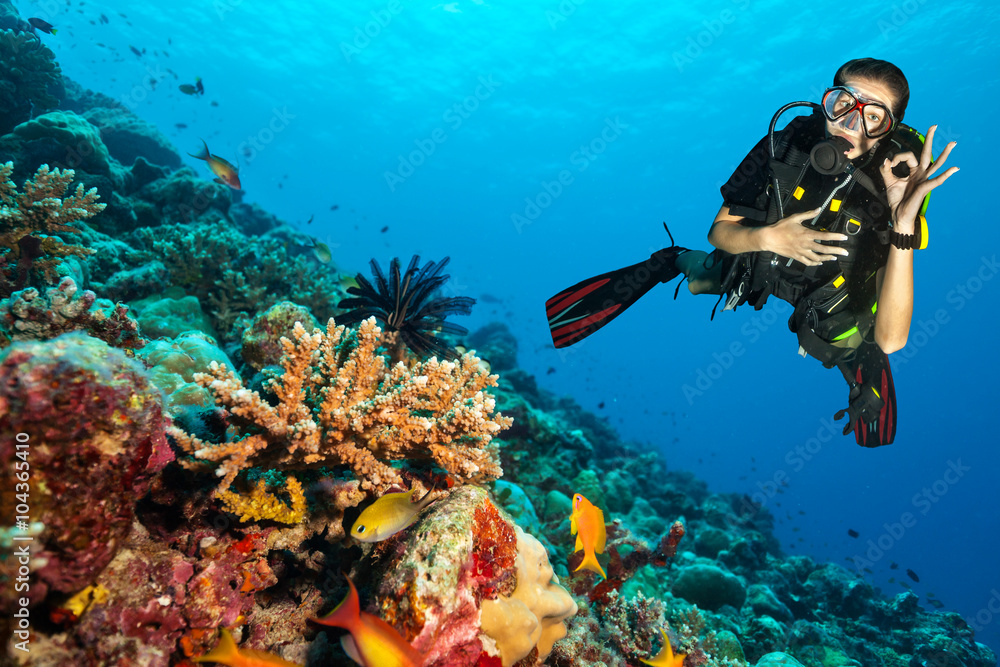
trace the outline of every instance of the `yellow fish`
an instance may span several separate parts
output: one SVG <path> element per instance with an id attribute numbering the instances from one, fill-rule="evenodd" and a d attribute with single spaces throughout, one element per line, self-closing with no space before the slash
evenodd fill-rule
<path id="1" fill-rule="evenodd" d="M 682 667 L 686 654 L 682 654 L 674 655 L 672 649 L 669 639 L 665 631 L 661 627 L 660 631 L 663 636 L 664 645 L 659 654 L 650 660 L 640 659 L 642 663 L 656 667 Z"/>
<path id="2" fill-rule="evenodd" d="M 384 540 L 410 526 L 415 520 L 420 512 L 434 500 L 430 498 L 433 488 L 415 503 L 411 501 L 411 492 L 388 493 L 382 496 L 362 512 L 351 529 L 351 536 L 363 542 L 376 542 Z"/>
<path id="3" fill-rule="evenodd" d="M 603 553 L 606 545 L 606 530 L 603 512 L 580 494 L 575 494 L 573 501 L 573 511 L 571 517 L 571 534 L 578 535 L 574 551 L 584 550 L 584 559 L 575 571 L 586 569 L 599 574 L 606 580 L 607 576 L 596 558 L 596 553 Z"/>
<path id="4" fill-rule="evenodd" d="M 203 139 L 203 151 L 196 155 L 187 153 L 192 157 L 206 161 L 209 168 L 217 177 L 214 181 L 223 184 L 227 185 L 233 189 L 237 190 L 241 189 L 241 185 L 238 172 L 238 168 L 219 156 L 212 155 L 207 147 L 207 143 Z"/>
<path id="5" fill-rule="evenodd" d="M 363 667 L 421 667 L 424 663 L 424 657 L 405 641 L 394 628 L 379 617 L 360 610 L 360 601 L 355 587 L 348 577 L 350 590 L 344 600 L 331 612 L 326 617 L 310 619 L 318 623 L 345 629 L 350 633 L 341 637 L 341 644 L 344 650 L 355 662 Z"/>
<path id="6" fill-rule="evenodd" d="M 229 631 L 223 628 L 218 645 L 209 653 L 192 659 L 195 662 L 213 662 L 233 667 L 303 667 L 298 663 L 292 663 L 270 653 L 249 649 L 238 649 L 232 636 Z"/>

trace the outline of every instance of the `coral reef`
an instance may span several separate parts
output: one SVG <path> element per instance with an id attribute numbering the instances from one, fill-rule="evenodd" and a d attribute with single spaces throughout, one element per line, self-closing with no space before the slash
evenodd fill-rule
<path id="1" fill-rule="evenodd" d="M 277 397 L 277 406 L 270 405 L 256 392 L 247 391 L 238 375 L 214 363 L 209 373 L 195 375 L 196 382 L 210 388 L 218 400 L 244 428 L 240 438 L 221 444 L 209 443 L 174 428 L 170 432 L 193 459 L 184 463 L 192 469 L 213 461 L 222 480 L 216 493 L 226 492 L 241 471 L 257 466 L 287 470 L 348 465 L 365 488 L 382 491 L 402 481 L 399 472 L 382 461 L 390 460 L 431 461 L 445 470 L 455 481 L 481 483 L 500 476 L 501 471 L 489 441 L 510 422 L 494 411 L 494 401 L 484 390 L 497 380 L 481 369 L 479 360 L 469 354 L 458 363 L 429 360 L 408 368 L 401 363 L 390 369 L 377 350 L 380 331 L 373 318 L 362 323 L 354 336 L 330 319 L 325 334 L 317 329 L 311 335 L 297 322 L 293 330 L 293 340 L 283 339 L 282 376 L 267 387 Z"/>
<path id="2" fill-rule="evenodd" d="M 24 183 L 23 192 L 18 192 L 15 184 L 10 178 L 13 171 L 13 163 L 0 164 L 0 253 L 0 295 L 7 296 L 14 290 L 24 288 L 35 275 L 50 285 L 57 280 L 56 266 L 60 259 L 69 256 L 84 257 L 94 251 L 79 246 L 65 243 L 56 235 L 80 233 L 75 225 L 98 214 L 106 207 L 100 203 L 95 189 L 86 190 L 83 184 L 79 184 L 71 196 L 64 196 L 75 176 L 74 170 L 49 169 L 48 165 L 41 165 L 33 178 Z"/>
<path id="3" fill-rule="evenodd" d="M 136 230 L 135 243 L 145 252 L 137 253 L 136 263 L 161 262 L 165 268 L 170 284 L 196 298 L 211 319 L 213 328 L 222 341 L 239 340 L 250 319 L 280 301 L 287 300 L 305 307 L 322 322 L 334 314 L 334 305 L 343 291 L 326 271 L 315 271 L 315 265 L 303 256 L 291 256 L 286 245 L 270 239 L 247 238 L 227 225 L 208 225 L 167 225 Z"/>
<path id="4" fill-rule="evenodd" d="M 23 290 L 0 302 L 0 349 L 14 341 L 47 340 L 72 331 L 84 331 L 114 347 L 122 349 L 137 349 L 144 345 L 145 341 L 138 331 L 138 322 L 129 316 L 127 306 L 121 303 L 113 304 L 105 299 L 98 299 L 92 291 L 79 291 L 73 279 L 67 276 L 62 279 L 58 286 L 49 288 L 42 295 L 35 287 Z"/>
<path id="5" fill-rule="evenodd" d="M 0 135 L 8 133 L 16 124 L 29 120 L 33 115 L 55 107 L 62 92 L 61 71 L 54 58 L 53 52 L 34 35 L 27 31 L 0 29 Z"/>
<path id="6" fill-rule="evenodd" d="M 36 541 L 37 579 L 31 588 L 32 600 L 40 600 L 50 591 L 73 593 L 85 587 L 114 557 L 131 528 L 137 500 L 143 496 L 153 476 L 174 458 L 165 438 L 165 421 L 157 392 L 152 392 L 141 365 L 100 341 L 76 332 L 45 342 L 14 343 L 0 357 L 0 478 L 4 489 L 14 489 L 14 456 L 27 461 L 29 474 L 18 480 L 27 484 L 31 518 L 45 526 Z M 0 501 L 5 517 L 14 517 L 13 494 L 4 494 Z M 0 561 L 0 578 L 9 582 L 14 559 Z M 1 608 L 10 609 L 13 586 L 4 585 Z M 27 452 L 15 454 L 15 433 L 18 443 L 28 443 Z"/>

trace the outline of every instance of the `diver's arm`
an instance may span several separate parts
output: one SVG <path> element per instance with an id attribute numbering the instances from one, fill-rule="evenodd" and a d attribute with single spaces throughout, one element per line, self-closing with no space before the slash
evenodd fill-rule
<path id="1" fill-rule="evenodd" d="M 913 250 L 902 250 L 891 245 L 886 266 L 878 274 L 879 287 L 874 336 L 875 341 L 886 354 L 890 354 L 904 347 L 907 341 L 913 310 Z M 908 230 L 896 230 L 902 233 L 914 233 L 912 228 Z"/>
<path id="2" fill-rule="evenodd" d="M 745 226 L 742 222 L 744 218 L 731 215 L 727 206 L 723 206 L 717 215 L 709 232 L 708 239 L 713 246 L 732 254 L 766 251 L 794 259 L 811 266 L 820 265 L 823 261 L 834 260 L 839 255 L 847 255 L 847 249 L 821 244 L 819 240 L 838 241 L 846 240 L 847 236 L 838 233 L 824 232 L 805 227 L 802 223 L 813 218 L 819 213 L 819 209 L 791 215 L 771 225 L 760 227 Z"/>
<path id="3" fill-rule="evenodd" d="M 939 155 L 937 160 L 933 160 L 932 148 L 937 124 L 928 130 L 919 159 L 911 152 L 897 154 L 891 161 L 886 159 L 880 170 L 886 189 L 886 196 L 892 210 L 893 230 L 900 234 L 914 234 L 924 199 L 928 194 L 958 171 L 958 167 L 951 167 L 934 177 L 945 164 L 957 142 L 949 142 Z M 911 322 L 913 306 L 913 250 L 902 250 L 891 245 L 879 289 L 878 306 L 875 325 L 875 341 L 887 355 L 901 349 L 906 343 Z M 910 173 L 905 177 L 897 177 L 891 170 L 901 163 L 906 163 Z"/>

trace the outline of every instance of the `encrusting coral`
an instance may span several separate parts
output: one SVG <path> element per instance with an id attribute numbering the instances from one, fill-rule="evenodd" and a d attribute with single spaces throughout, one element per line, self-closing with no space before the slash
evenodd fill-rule
<path id="1" fill-rule="evenodd" d="M 226 493 L 241 472 L 253 467 L 288 471 L 346 464 L 361 481 L 362 488 L 382 492 L 403 481 L 398 471 L 384 461 L 401 460 L 430 460 L 442 468 L 457 482 L 483 483 L 502 475 L 492 436 L 512 423 L 510 419 L 494 413 L 495 401 L 484 389 L 496 385 L 497 376 L 489 375 L 476 357 L 468 353 L 455 362 L 432 359 L 409 366 L 399 363 L 389 369 L 378 349 L 381 330 L 370 317 L 353 334 L 330 319 L 325 333 L 316 328 L 311 335 L 297 322 L 293 330 L 293 341 L 283 337 L 282 376 L 269 381 L 268 389 L 278 400 L 273 407 L 256 392 L 248 390 L 230 369 L 213 363 L 209 374 L 195 374 L 195 381 L 208 388 L 242 428 L 242 436 L 222 444 L 212 444 L 173 427 L 170 432 L 184 450 L 196 460 L 184 462 L 188 468 L 198 468 L 205 462 L 218 462 L 216 473 L 222 479 L 215 496 Z"/>
<path id="2" fill-rule="evenodd" d="M 41 165 L 33 178 L 26 181 L 22 192 L 18 192 L 15 184 L 10 178 L 14 168 L 12 161 L 0 165 L 0 260 L 0 295 L 10 295 L 12 291 L 26 286 L 31 273 L 41 274 L 48 284 L 58 281 L 56 266 L 62 257 L 75 256 L 82 257 L 92 253 L 90 249 L 65 243 L 53 234 L 80 233 L 74 225 L 101 212 L 107 205 L 98 202 L 97 188 L 86 189 L 79 183 L 72 196 L 64 196 L 75 176 L 72 169 L 49 169 L 48 165 Z"/>

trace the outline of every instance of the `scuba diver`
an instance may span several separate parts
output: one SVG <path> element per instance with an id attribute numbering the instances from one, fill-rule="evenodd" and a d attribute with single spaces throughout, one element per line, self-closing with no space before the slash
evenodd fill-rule
<path id="1" fill-rule="evenodd" d="M 848 405 L 833 417 L 849 416 L 843 434 L 854 430 L 858 444 L 871 448 L 892 443 L 896 428 L 895 393 L 887 355 L 905 346 L 913 310 L 913 251 L 927 246 L 926 211 L 930 192 L 959 170 L 954 166 L 939 174 L 955 144 L 951 141 L 933 161 L 932 146 L 936 125 L 929 129 L 926 137 L 901 122 L 910 96 L 904 73 L 887 61 L 863 57 L 841 65 L 820 103 L 794 102 L 782 106 L 770 121 L 768 133 L 750 152 L 720 191 L 724 202 L 709 230 L 710 253 L 672 245 L 652 254 L 646 261 L 585 280 L 555 295 L 545 305 L 555 348 L 570 346 L 610 322 L 655 285 L 684 274 L 692 294 L 716 294 L 729 311 L 747 302 L 759 310 L 771 294 L 795 307 L 788 326 L 798 337 L 800 355 L 812 355 L 828 368 L 838 367 L 850 387 Z M 779 117 L 793 107 L 812 107 L 812 115 L 794 117 L 781 131 L 774 131 Z"/>

